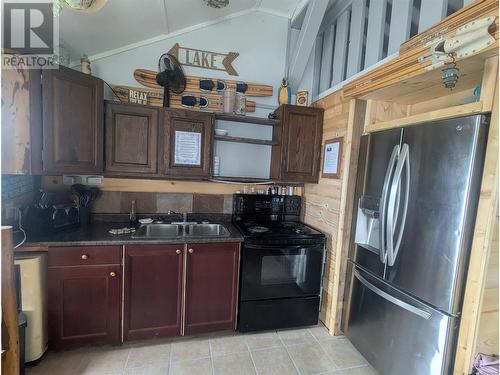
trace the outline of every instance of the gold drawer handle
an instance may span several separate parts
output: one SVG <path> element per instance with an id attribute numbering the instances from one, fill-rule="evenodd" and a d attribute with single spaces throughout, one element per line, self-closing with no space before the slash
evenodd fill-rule
<path id="1" fill-rule="evenodd" d="M 82 254 L 81 257 L 82 260 L 87 260 L 88 259 L 88 255 L 84 254 Z"/>
<path id="2" fill-rule="evenodd" d="M 194 249 L 191 248 L 187 251 L 191 254 L 194 253 Z"/>
<path id="3" fill-rule="evenodd" d="M 177 255 L 181 254 L 181 250 L 177 249 L 176 252 L 176 254 L 179 254 Z"/>
<path id="4" fill-rule="evenodd" d="M 116 275 L 116 273 L 114 272 L 110 272 L 110 276 L 113 277 L 117 276 Z"/>

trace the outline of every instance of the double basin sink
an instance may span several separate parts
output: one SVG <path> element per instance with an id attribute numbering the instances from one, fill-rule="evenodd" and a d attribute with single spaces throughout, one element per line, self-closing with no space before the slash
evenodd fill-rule
<path id="1" fill-rule="evenodd" d="M 226 237 L 230 235 L 229 231 L 224 226 L 220 224 L 175 223 L 169 224 L 152 223 L 143 225 L 133 233 L 132 238 L 137 239 L 160 239 L 178 237 Z"/>

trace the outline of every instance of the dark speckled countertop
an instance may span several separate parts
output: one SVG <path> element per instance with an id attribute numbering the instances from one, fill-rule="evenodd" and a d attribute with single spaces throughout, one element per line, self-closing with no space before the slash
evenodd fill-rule
<path id="1" fill-rule="evenodd" d="M 161 239 L 135 239 L 131 238 L 131 234 L 119 235 L 113 235 L 109 233 L 109 229 L 128 227 L 128 223 L 121 221 L 95 221 L 87 226 L 44 235 L 37 235 L 29 236 L 24 246 L 79 246 L 102 245 L 148 244 L 168 244 L 191 243 L 239 242 L 243 242 L 243 237 L 237 228 L 228 220 L 222 220 L 218 219 L 209 221 L 212 223 L 219 223 L 225 226 L 229 232 L 229 236 L 217 237 L 208 237 L 180 236 Z"/>

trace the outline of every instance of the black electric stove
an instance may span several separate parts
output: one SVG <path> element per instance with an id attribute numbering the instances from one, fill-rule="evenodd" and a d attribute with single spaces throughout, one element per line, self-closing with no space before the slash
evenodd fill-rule
<path id="1" fill-rule="evenodd" d="M 312 325 L 317 324 L 320 304 L 322 274 L 324 269 L 325 254 L 324 250 L 325 238 L 322 233 L 300 222 L 301 196 L 242 195 L 244 194 L 235 194 L 233 200 L 233 222 L 240 230 L 244 237 L 241 260 L 241 273 L 238 328 L 242 332 Z"/>

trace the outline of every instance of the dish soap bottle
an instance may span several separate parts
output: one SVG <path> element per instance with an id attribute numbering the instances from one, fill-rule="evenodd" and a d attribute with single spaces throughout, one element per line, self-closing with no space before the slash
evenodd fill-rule
<path id="1" fill-rule="evenodd" d="M 132 200 L 131 203 L 131 207 L 129 217 L 129 223 L 131 227 L 135 226 L 137 221 L 136 218 L 135 200 Z"/>

